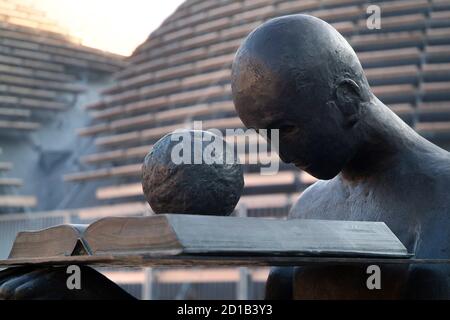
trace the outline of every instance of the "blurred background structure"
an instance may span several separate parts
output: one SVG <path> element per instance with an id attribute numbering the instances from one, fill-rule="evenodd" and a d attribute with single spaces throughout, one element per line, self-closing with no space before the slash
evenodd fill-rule
<path id="1" fill-rule="evenodd" d="M 180 127 L 191 127 L 194 120 L 202 120 L 205 128 L 244 128 L 231 103 L 230 69 L 233 56 L 241 41 L 250 31 L 268 19 L 285 14 L 308 13 L 329 22 L 348 39 L 358 55 L 375 94 L 419 133 L 445 149 L 450 150 L 450 0 L 404 0 L 382 1 L 352 0 L 186 0 L 127 58 L 85 47 L 75 42 L 41 12 L 20 4 L 20 0 L 0 0 L 0 146 L 3 150 L 0 160 L 0 221 L 0 257 L 6 257 L 17 230 L 39 228 L 59 223 L 86 223 L 106 215 L 146 215 L 152 213 L 143 198 L 140 182 L 140 168 L 144 156 L 162 135 Z M 267 269 L 164 269 L 104 270 L 108 275 L 138 297 L 158 299 L 187 298 L 262 298 Z M 287 164 L 280 163 L 280 172 L 274 176 L 261 176 L 256 165 L 245 165 L 245 191 L 235 214 L 243 216 L 285 217 L 291 205 L 305 188 L 315 179 Z M 381 29 L 367 29 L 367 6 L 375 4 L 381 8 Z"/>
<path id="2" fill-rule="evenodd" d="M 110 81 L 110 76 L 126 64 L 123 57 L 80 45 L 78 40 L 70 36 L 65 29 L 47 17 L 45 13 L 18 1 L 0 0 L 0 147 L 6 162 L 2 162 L 1 169 L 10 173 L 0 178 L 0 210 L 7 208 L 38 208 L 53 209 L 55 201 L 50 200 L 54 191 L 51 182 L 56 163 L 67 160 L 74 152 L 73 129 L 85 122 L 80 106 L 86 104 L 96 93 L 95 88 Z M 50 206 L 39 206 L 47 202 Z M 57 175 L 55 180 L 60 180 Z"/>

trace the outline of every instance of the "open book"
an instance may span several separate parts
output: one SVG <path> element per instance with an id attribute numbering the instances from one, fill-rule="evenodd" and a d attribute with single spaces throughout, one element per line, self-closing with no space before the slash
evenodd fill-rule
<path id="1" fill-rule="evenodd" d="M 385 224 L 381 222 L 366 222 L 315 220 L 279 220 L 271 219 L 167 214 L 143 217 L 115 217 L 103 218 L 89 225 L 61 225 L 38 231 L 20 232 L 17 236 L 10 254 L 9 259 L 37 258 L 88 255 L 98 256 L 105 255 L 138 255 L 157 256 L 197 255 L 256 256 L 261 255 L 286 256 L 290 255 L 303 256 L 352 256 L 405 257 L 409 256 L 406 249 Z"/>

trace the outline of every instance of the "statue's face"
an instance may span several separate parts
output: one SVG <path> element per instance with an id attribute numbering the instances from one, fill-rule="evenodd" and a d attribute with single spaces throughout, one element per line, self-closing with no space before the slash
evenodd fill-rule
<path id="1" fill-rule="evenodd" d="M 234 104 L 240 118 L 247 127 L 258 129 L 280 129 L 279 154 L 283 161 L 291 163 L 320 179 L 330 179 L 337 175 L 355 153 L 358 137 L 353 125 L 358 121 L 359 102 L 367 100 L 361 92 L 369 88 L 364 73 L 355 52 L 343 37 L 331 26 L 319 19 L 301 14 L 282 17 L 270 20 L 256 29 L 244 40 L 236 54 L 232 69 L 232 91 Z"/>
<path id="2" fill-rule="evenodd" d="M 355 140 L 351 136 L 350 129 L 346 128 L 344 118 L 339 110 L 331 104 L 324 107 L 329 111 L 318 113 L 317 109 L 299 106 L 292 106 L 292 109 L 287 108 L 283 108 L 285 111 L 267 116 L 268 112 L 274 111 L 272 107 L 267 106 L 267 110 L 261 110 L 258 112 L 245 113 L 240 112 L 239 115 L 246 126 L 257 129 L 279 129 L 279 156 L 284 162 L 293 164 L 300 169 L 303 170 L 320 179 L 330 179 L 334 177 L 342 170 L 346 163 L 353 154 L 354 147 L 351 142 Z M 304 112 L 297 112 L 302 109 Z"/>

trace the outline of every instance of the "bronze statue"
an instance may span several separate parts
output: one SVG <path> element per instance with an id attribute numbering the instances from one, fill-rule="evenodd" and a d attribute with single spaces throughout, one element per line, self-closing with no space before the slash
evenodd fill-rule
<path id="1" fill-rule="evenodd" d="M 322 180 L 317 182 L 304 192 L 290 214 L 290 218 L 384 221 L 416 258 L 450 258 L 450 154 L 421 137 L 373 95 L 356 54 L 344 38 L 332 27 L 320 19 L 305 15 L 291 15 L 270 20 L 252 32 L 241 45 L 234 60 L 232 74 L 233 99 L 239 116 L 247 127 L 258 129 L 280 128 L 279 154 L 282 159 Z M 370 291 L 365 287 L 367 275 L 363 265 L 346 266 L 315 266 L 291 268 L 274 268 L 268 278 L 266 298 L 317 298 L 426 298 L 449 299 L 449 265 L 382 266 L 382 289 Z M 0 273 L 0 298 L 17 298 L 20 286 L 27 285 L 33 292 L 51 270 L 31 273 L 25 269 L 10 269 Z M 101 287 L 110 285 L 108 280 L 93 276 L 91 281 Z M 113 289 L 112 294 L 121 294 Z M 85 294 L 90 297 L 90 289 Z"/>
<path id="2" fill-rule="evenodd" d="M 273 19 L 256 28 L 242 43 L 235 57 L 232 69 L 232 87 L 234 103 L 239 116 L 247 127 L 258 129 L 278 128 L 280 132 L 279 153 L 281 159 L 321 179 L 304 191 L 291 211 L 288 218 L 384 221 L 416 258 L 450 258 L 450 154 L 419 135 L 399 118 L 372 93 L 358 58 L 351 46 L 332 26 L 315 17 L 298 14 Z M 386 274 L 383 292 L 369 292 L 365 286 L 367 275 L 362 266 L 340 267 L 281 268 L 272 270 L 267 287 L 267 298 L 285 298 L 290 291 L 295 298 L 368 298 L 372 297 L 401 298 L 410 297 L 449 298 L 449 280 L 450 272 L 448 264 L 406 268 L 382 266 L 382 273 Z"/>
<path id="3" fill-rule="evenodd" d="M 25 266 L 6 269 L 0 272 L 0 300 L 97 300 L 101 299 L 110 300 L 132 300 L 136 299 L 113 282 L 92 268 L 85 266 L 80 266 L 81 278 L 81 290 L 68 290 L 66 283 L 68 276 L 66 272 L 67 267 L 40 267 Z"/>

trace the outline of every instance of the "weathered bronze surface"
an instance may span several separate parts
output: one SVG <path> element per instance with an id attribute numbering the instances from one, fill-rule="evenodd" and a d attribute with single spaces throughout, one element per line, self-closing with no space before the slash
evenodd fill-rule
<path id="1" fill-rule="evenodd" d="M 232 88 L 235 107 L 241 119 L 247 127 L 259 129 L 280 128 L 279 155 L 284 162 L 291 163 L 321 180 L 305 190 L 290 213 L 290 219 L 300 218 L 384 221 L 416 258 L 450 258 L 450 157 L 449 153 L 421 137 L 397 116 L 372 93 L 360 62 L 351 46 L 333 27 L 318 18 L 299 14 L 272 19 L 254 30 L 242 43 L 236 54 L 232 70 Z M 338 274 L 330 267 L 320 270 L 311 267 L 298 269 L 295 273 L 288 269 L 274 271 L 268 285 L 268 298 L 284 297 L 290 289 L 297 298 L 330 298 L 329 292 L 335 292 L 332 297 L 380 297 L 379 293 L 371 293 L 364 289 L 365 294 L 354 294 L 364 285 L 367 274 L 360 269 L 340 268 Z M 403 270 L 385 270 L 386 274 L 402 274 L 383 290 L 386 298 L 416 297 L 449 298 L 449 266 L 418 266 Z M 290 277 L 290 288 L 281 289 L 275 282 L 286 284 L 286 277 Z M 344 285 L 335 279 L 340 277 L 355 280 Z"/>
<path id="2" fill-rule="evenodd" d="M 43 266 L 23 266 L 6 269 L 0 272 L 0 300 L 104 300 L 131 300 L 135 298 L 129 294 L 109 279 L 97 271 L 87 266 L 80 266 L 80 290 L 75 289 L 70 290 L 66 284 L 68 279 L 67 266 L 57 266 L 53 267 Z"/>
<path id="3" fill-rule="evenodd" d="M 142 170 L 142 182 L 144 194 L 155 213 L 201 214 L 208 215 L 228 215 L 232 213 L 241 196 L 244 186 L 243 171 L 236 154 L 226 147 L 226 143 L 222 138 L 207 131 L 197 131 L 191 130 L 186 132 L 189 141 L 183 141 L 178 137 L 173 138 L 175 133 L 166 135 L 155 144 L 150 152 L 145 158 Z M 177 149 L 181 142 L 185 148 L 183 152 L 189 152 L 188 163 L 175 164 L 172 158 L 172 152 L 180 153 Z M 213 139 L 217 139 L 222 147 L 208 153 L 208 146 L 213 146 Z M 216 163 L 207 164 L 215 159 Z M 195 164 L 195 160 L 199 160 L 200 163 Z M 199 157 L 195 159 L 195 152 Z"/>

